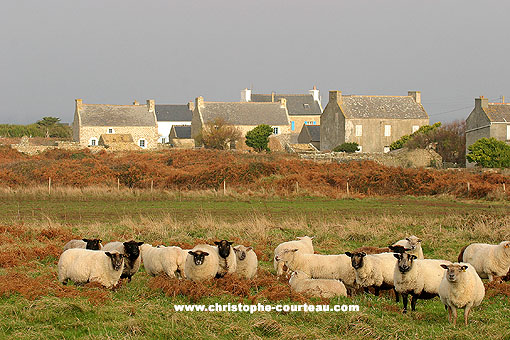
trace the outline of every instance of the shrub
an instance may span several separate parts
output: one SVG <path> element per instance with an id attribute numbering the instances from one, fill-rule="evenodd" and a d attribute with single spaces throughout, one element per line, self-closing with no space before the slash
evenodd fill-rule
<path id="1" fill-rule="evenodd" d="M 268 146 L 269 140 L 269 136 L 272 136 L 273 130 L 271 126 L 264 124 L 262 124 L 249 131 L 246 135 L 246 142 L 245 140 L 246 145 L 253 148 L 257 152 L 266 151 L 270 151 Z"/>
<path id="2" fill-rule="evenodd" d="M 405 146 L 409 147 L 408 142 L 418 137 L 419 136 L 427 136 L 430 132 L 435 130 L 441 126 L 441 122 L 438 122 L 432 125 L 424 125 L 422 126 L 416 131 L 410 135 L 405 135 L 403 136 L 398 140 L 390 144 L 390 150 L 394 150 L 399 149 Z M 430 142 L 426 144 L 428 145 Z"/>
<path id="3" fill-rule="evenodd" d="M 197 145 L 202 145 L 206 148 L 211 149 L 218 149 L 222 150 L 227 149 L 232 145 L 234 145 L 241 137 L 241 131 L 237 128 L 229 124 L 222 118 L 216 118 L 215 120 L 206 123 L 198 135 L 194 137 Z"/>
<path id="4" fill-rule="evenodd" d="M 481 138 L 473 144 L 468 147 L 469 152 L 466 157 L 469 162 L 475 163 L 479 166 L 487 168 L 506 168 L 510 167 L 510 146 L 503 142 L 491 137 L 492 138 Z"/>
<path id="5" fill-rule="evenodd" d="M 342 144 L 341 144 L 334 148 L 333 151 L 336 152 L 342 152 L 353 153 L 359 150 L 359 145 L 355 142 L 347 142 Z"/>

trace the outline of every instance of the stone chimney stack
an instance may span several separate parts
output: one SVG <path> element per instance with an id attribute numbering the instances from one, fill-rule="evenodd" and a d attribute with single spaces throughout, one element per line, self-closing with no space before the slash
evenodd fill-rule
<path id="1" fill-rule="evenodd" d="M 286 98 L 281 98 L 280 101 L 280 107 L 282 108 L 286 108 L 286 104 L 287 102 Z"/>
<path id="2" fill-rule="evenodd" d="M 408 96 L 412 96 L 416 103 L 421 104 L 421 92 L 419 91 L 408 91 Z"/>
<path id="3" fill-rule="evenodd" d="M 329 102 L 335 102 L 339 105 L 342 104 L 342 92 L 340 91 L 329 91 Z"/>
<path id="4" fill-rule="evenodd" d="M 273 90 L 271 93 L 271 102 L 275 102 L 275 93 Z"/>
<path id="5" fill-rule="evenodd" d="M 488 98 L 483 97 L 485 96 L 480 96 L 479 98 L 475 98 L 475 108 L 483 109 L 487 109 L 488 107 Z"/>
<path id="6" fill-rule="evenodd" d="M 75 99 L 75 108 L 76 112 L 80 111 L 82 108 L 83 103 L 82 99 Z"/>
<path id="7" fill-rule="evenodd" d="M 187 105 L 189 110 L 192 111 L 194 111 L 195 105 L 196 104 L 192 101 L 189 101 Z"/>
<path id="8" fill-rule="evenodd" d="M 133 105 L 139 105 L 139 102 L 136 100 L 134 100 Z"/>
<path id="9" fill-rule="evenodd" d="M 198 108 L 203 107 L 204 105 L 204 98 L 201 96 L 200 96 L 196 98 L 195 103 L 195 107 Z"/>
<path id="10" fill-rule="evenodd" d="M 250 89 L 245 88 L 245 89 L 241 91 L 241 102 L 251 102 L 251 96 L 252 90 Z"/>
<path id="11" fill-rule="evenodd" d="M 155 100 L 149 99 L 151 100 L 147 100 L 147 105 L 149 112 L 150 112 L 154 113 L 155 111 Z"/>

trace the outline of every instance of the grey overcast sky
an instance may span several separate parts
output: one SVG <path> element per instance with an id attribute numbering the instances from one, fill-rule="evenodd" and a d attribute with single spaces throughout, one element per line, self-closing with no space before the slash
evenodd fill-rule
<path id="1" fill-rule="evenodd" d="M 509 61 L 510 1 L 480 0 L 355 0 L 287 0 L 165 0 L 3 0 L 0 6 L 0 100 L 0 123 L 32 123 L 44 116 L 58 116 L 64 123 L 73 121 L 74 98 L 81 98 L 87 103 L 129 104 L 135 99 L 141 101 L 151 98 L 162 104 L 185 103 L 201 95 L 208 101 L 239 101 L 241 88 L 252 87 L 255 93 L 306 93 L 314 84 L 320 89 L 325 107 L 329 90 L 340 90 L 346 94 L 405 95 L 408 90 L 422 90 L 422 101 L 433 122 L 466 118 L 474 104 L 474 98 L 483 95 L 496 102 L 505 93 L 510 101 Z"/>

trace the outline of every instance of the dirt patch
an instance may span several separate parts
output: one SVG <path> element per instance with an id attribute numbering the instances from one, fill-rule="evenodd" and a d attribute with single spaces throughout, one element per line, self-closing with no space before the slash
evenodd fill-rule
<path id="1" fill-rule="evenodd" d="M 510 282 L 499 281 L 494 281 L 485 283 L 484 286 L 485 284 L 486 293 L 485 298 L 490 298 L 497 295 L 501 295 L 505 296 L 510 297 Z"/>

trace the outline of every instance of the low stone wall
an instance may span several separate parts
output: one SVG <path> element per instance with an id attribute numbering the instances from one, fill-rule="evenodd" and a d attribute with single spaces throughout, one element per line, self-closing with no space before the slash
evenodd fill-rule
<path id="1" fill-rule="evenodd" d="M 24 153 L 30 155 L 35 155 L 52 149 L 56 149 L 77 150 L 82 148 L 79 144 L 75 142 L 65 141 L 44 141 L 44 143 L 38 142 L 32 142 L 31 139 L 25 136 L 21 138 L 20 144 L 11 144 L 11 148 L 15 149 L 19 152 Z"/>

